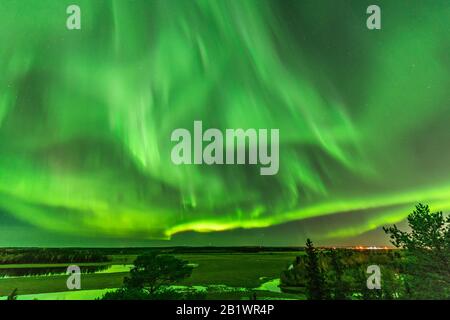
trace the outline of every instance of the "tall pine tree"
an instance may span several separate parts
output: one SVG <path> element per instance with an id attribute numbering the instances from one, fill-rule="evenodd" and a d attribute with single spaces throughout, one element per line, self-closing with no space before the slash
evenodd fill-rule
<path id="1" fill-rule="evenodd" d="M 328 292 L 324 275 L 319 263 L 319 258 L 317 250 L 314 247 L 312 241 L 308 238 L 306 242 L 306 255 L 307 255 L 305 264 L 306 266 L 306 272 L 307 280 L 306 284 L 307 294 L 309 300 L 325 300 L 330 298 Z"/>

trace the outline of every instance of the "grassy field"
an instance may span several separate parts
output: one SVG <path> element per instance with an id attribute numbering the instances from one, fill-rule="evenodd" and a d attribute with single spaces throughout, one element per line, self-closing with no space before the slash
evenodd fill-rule
<path id="1" fill-rule="evenodd" d="M 268 280 L 279 278 L 281 271 L 288 267 L 300 252 L 285 252 L 281 253 L 228 253 L 176 254 L 175 256 L 196 265 L 190 278 L 184 280 L 178 285 L 193 286 L 224 285 L 231 287 L 244 288 L 256 288 Z M 68 276 L 62 275 L 53 276 L 36 276 L 0 279 L 0 296 L 8 295 L 17 287 L 19 295 L 67 291 L 66 282 Z M 83 274 L 81 280 L 82 290 L 114 288 L 120 287 L 127 272 L 122 273 L 88 274 Z M 213 292 L 208 294 L 207 299 L 237 299 L 249 297 L 249 292 L 239 292 Z M 131 264 L 135 259 L 136 255 L 113 255 L 107 264 Z M 258 291 L 258 295 L 275 298 L 299 298 L 296 296 L 282 293 Z M 32 265 L 28 263 L 23 265 L 16 265 L 0 266 L 0 268 L 13 267 L 39 267 L 68 266 L 64 264 L 53 265 L 49 264 Z M 105 263 L 79 263 L 80 266 L 92 266 L 105 265 Z"/>
<path id="2" fill-rule="evenodd" d="M 177 257 L 199 265 L 193 272 L 191 277 L 182 282 L 183 284 L 190 285 L 199 285 L 222 284 L 234 287 L 241 287 L 252 288 L 257 287 L 263 282 L 262 277 L 271 279 L 275 278 L 279 278 L 281 271 L 288 267 L 295 259 L 295 257 L 299 253 L 259 253 L 257 254 L 218 254 L 196 255 L 178 255 Z"/>

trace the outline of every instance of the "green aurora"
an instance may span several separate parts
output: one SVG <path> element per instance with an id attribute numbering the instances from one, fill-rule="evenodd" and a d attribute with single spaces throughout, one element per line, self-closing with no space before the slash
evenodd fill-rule
<path id="1" fill-rule="evenodd" d="M 418 1 L 373 1 L 161 0 L 0 0 L 0 245 L 127 244 L 180 237 L 185 245 L 224 243 L 215 240 L 228 233 L 228 244 L 302 244 L 306 234 L 322 242 L 364 235 L 386 224 L 402 222 L 417 201 L 428 203 L 433 210 L 450 211 L 450 36 L 450 5 L 448 0 Z M 175 166 L 170 159 L 172 131 L 177 128 L 192 128 L 193 120 L 202 120 L 206 128 L 280 128 L 280 170 L 276 176 L 260 176 L 257 167 L 241 165 L 215 166 Z M 376 2 L 382 9 L 382 30 L 368 30 L 366 8 Z M 78 4 L 81 8 L 82 29 L 69 31 L 66 26 L 68 4 Z"/>

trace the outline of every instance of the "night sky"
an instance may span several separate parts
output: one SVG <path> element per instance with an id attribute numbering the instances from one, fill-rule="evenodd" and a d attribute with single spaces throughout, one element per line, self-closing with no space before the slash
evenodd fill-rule
<path id="1" fill-rule="evenodd" d="M 357 0 L 276 0 L 160 0 L 0 0 L 0 246 L 124 246 L 147 245 L 303 245 L 307 236 L 321 245 L 384 244 L 389 242 L 379 227 L 397 222 L 404 226 L 404 219 L 418 201 L 429 204 L 432 210 L 450 211 L 450 5 L 448 0 L 371 1 Z M 260 176 L 258 167 L 247 165 L 174 165 L 171 160 L 171 132 L 178 128 L 192 129 L 194 120 L 202 120 L 204 128 L 280 129 L 280 169 L 276 176 Z M 382 7 L 382 30 L 368 30 L 366 8 L 373 3 Z M 81 9 L 82 30 L 66 30 L 67 5 L 78 4 Z"/>

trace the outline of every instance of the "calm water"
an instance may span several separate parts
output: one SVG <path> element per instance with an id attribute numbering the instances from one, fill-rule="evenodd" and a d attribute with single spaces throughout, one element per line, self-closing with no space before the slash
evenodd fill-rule
<path id="1" fill-rule="evenodd" d="M 107 289 L 83 290 L 77 290 L 61 292 L 43 293 L 37 294 L 19 295 L 16 299 L 21 300 L 94 300 L 100 298 L 107 292 L 117 290 L 112 287 Z M 0 277 L 5 278 L 23 277 L 38 276 L 43 277 L 55 275 L 65 275 L 66 268 L 62 267 L 43 267 L 39 268 L 12 268 L 0 269 Z M 129 272 L 134 265 L 114 265 L 81 267 L 82 273 L 112 273 Z M 249 290 L 248 288 L 232 287 L 225 285 L 218 284 L 216 285 L 187 287 L 183 286 L 172 286 L 173 289 L 182 291 L 190 288 L 198 291 L 231 292 L 239 291 L 244 292 Z M 264 283 L 254 290 L 261 290 L 273 292 L 281 292 L 279 287 L 280 279 L 273 279 Z M 0 300 L 6 300 L 7 296 L 2 296 Z M 198 265 L 191 264 L 196 268 Z"/>
<path id="2" fill-rule="evenodd" d="M 117 290 L 115 289 L 98 289 L 94 290 L 79 290 L 60 292 L 50 293 L 46 293 L 23 295 L 18 295 L 16 300 L 77 300 L 94 300 L 102 297 L 106 292 Z M 0 300 L 5 300 L 8 298 L 5 296 L 1 297 L 0 296 Z"/>
<path id="3" fill-rule="evenodd" d="M 25 268 L 0 268 L 0 278 L 13 278 L 22 277 L 39 276 L 43 276 L 66 275 L 67 267 L 27 267 Z M 80 267 L 82 273 L 89 274 L 114 273 L 129 272 L 134 265 L 105 265 L 103 266 L 84 266 Z"/>
<path id="4" fill-rule="evenodd" d="M 20 295 L 16 298 L 19 300 L 88 300 L 93 300 L 101 298 L 106 293 L 117 289 L 112 288 L 107 289 L 85 290 L 78 290 L 61 292 L 45 293 L 24 295 Z M 198 291 L 229 292 L 238 292 L 236 291 L 245 292 L 250 290 L 248 288 L 232 287 L 225 285 L 210 285 L 208 286 L 194 286 L 190 287 L 182 286 L 171 286 L 173 289 L 183 291 L 193 289 Z M 255 290 L 261 290 L 275 292 L 281 292 L 279 287 L 278 287 L 280 279 L 274 279 L 264 283 L 258 288 Z M 0 300 L 6 300 L 7 296 L 2 296 Z"/>

